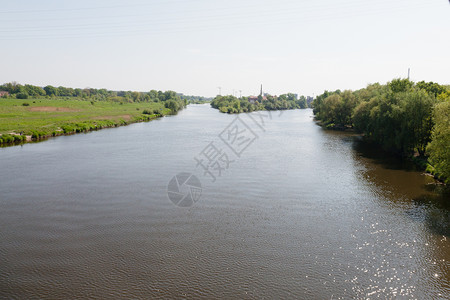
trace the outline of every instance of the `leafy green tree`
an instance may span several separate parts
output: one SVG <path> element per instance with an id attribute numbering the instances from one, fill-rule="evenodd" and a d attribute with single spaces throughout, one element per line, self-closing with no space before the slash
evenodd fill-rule
<path id="1" fill-rule="evenodd" d="M 174 100 L 179 99 L 179 96 L 177 96 L 176 92 L 172 91 L 168 90 L 170 91 L 165 91 L 164 93 L 164 97 L 165 101 L 169 100 L 174 99 Z"/>
<path id="2" fill-rule="evenodd" d="M 352 91 L 343 91 L 345 92 L 334 93 L 328 94 L 329 96 L 323 99 L 321 99 L 318 105 L 320 112 L 316 118 L 320 120 L 329 128 L 339 128 L 343 129 L 347 127 L 351 127 L 353 124 L 352 118 L 353 112 L 358 103 L 358 100 L 355 95 Z"/>
<path id="3" fill-rule="evenodd" d="M 397 94 L 390 91 L 388 93 L 374 98 L 369 102 L 370 106 L 370 111 L 368 116 L 366 127 L 370 131 L 364 132 L 369 139 L 378 143 L 388 150 L 403 152 L 402 143 L 398 138 L 401 129 L 402 115 L 402 110 L 400 104 L 400 100 Z M 357 107 L 354 112 L 359 111 Z M 360 123 L 361 119 L 356 122 Z"/>
<path id="4" fill-rule="evenodd" d="M 403 142 L 402 148 L 407 151 L 414 151 L 414 149 L 422 156 L 424 156 L 427 144 L 431 141 L 431 133 L 433 125 L 432 114 L 433 105 L 435 104 L 435 98 L 422 90 L 406 93 L 402 102 L 401 103 L 403 115 L 402 119 L 400 140 Z"/>
<path id="5" fill-rule="evenodd" d="M 395 93 L 403 92 L 407 92 L 409 90 L 413 87 L 414 83 L 408 79 L 395 79 L 388 83 L 389 88 Z"/>
<path id="6" fill-rule="evenodd" d="M 328 97 L 334 94 L 340 94 L 341 91 L 339 90 L 333 91 L 335 92 L 330 92 L 326 90 L 325 89 L 324 93 L 316 97 L 312 103 L 313 111 L 317 119 L 321 119 L 320 113 L 322 106 L 322 102 Z"/>
<path id="7" fill-rule="evenodd" d="M 307 101 L 306 97 L 302 95 L 303 96 L 300 96 L 299 100 L 295 101 L 297 105 L 297 107 L 303 109 L 308 107 Z"/>
<path id="8" fill-rule="evenodd" d="M 330 128 L 336 127 L 336 125 L 339 121 L 340 115 L 340 108 L 339 108 L 342 101 L 342 100 L 339 94 L 332 94 L 323 100 L 320 107 L 321 107 L 320 120 L 322 120 L 327 127 Z"/>
<path id="9" fill-rule="evenodd" d="M 135 91 L 131 93 L 131 97 L 133 101 L 134 102 L 138 102 L 140 98 L 140 93 Z"/>
<path id="10" fill-rule="evenodd" d="M 286 96 L 286 100 L 290 101 L 294 101 L 297 100 L 295 94 L 291 93 L 288 93 Z"/>
<path id="11" fill-rule="evenodd" d="M 221 107 L 227 107 L 231 105 L 236 101 L 238 101 L 239 100 L 235 97 L 231 95 L 226 95 L 228 96 L 216 96 L 211 102 L 211 106 L 218 109 Z"/>
<path id="12" fill-rule="evenodd" d="M 370 101 L 362 101 L 355 109 L 353 115 L 354 128 L 359 132 L 363 132 L 367 138 L 376 142 L 388 149 L 402 153 L 409 154 L 416 150 L 422 157 L 425 153 L 425 149 L 431 138 L 431 130 L 433 125 L 432 114 L 432 107 L 436 102 L 434 95 L 430 95 L 425 91 L 412 86 L 410 80 L 396 79 L 387 84 L 388 89 L 380 88 L 370 91 L 364 91 L 357 93 L 358 97 Z"/>
<path id="13" fill-rule="evenodd" d="M 360 133 L 364 133 L 368 136 L 370 136 L 373 131 L 371 119 L 371 112 L 372 108 L 376 106 L 377 102 L 378 99 L 374 98 L 369 101 L 365 101 L 361 103 L 356 107 L 354 112 L 353 115 L 353 122 L 355 130 Z"/>
<path id="14" fill-rule="evenodd" d="M 58 91 L 57 95 L 60 96 L 65 96 L 70 97 L 74 95 L 74 90 L 72 88 L 68 88 L 61 86 L 60 85 L 57 89 Z"/>
<path id="15" fill-rule="evenodd" d="M 435 124 L 432 133 L 432 140 L 427 148 L 427 152 L 429 155 L 429 161 L 434 168 L 437 175 L 442 177 L 447 183 L 450 183 L 450 100 L 437 104 L 434 109 L 433 113 Z"/>
<path id="16" fill-rule="evenodd" d="M 82 90 L 82 96 L 83 98 L 87 98 L 91 96 L 91 89 L 87 88 L 86 88 Z"/>
<path id="17" fill-rule="evenodd" d="M 59 91 L 58 88 L 54 87 L 50 85 L 47 85 L 44 89 L 47 95 L 50 96 L 57 96 L 59 95 Z"/>
<path id="18" fill-rule="evenodd" d="M 158 93 L 159 92 L 155 90 L 151 90 L 151 92 L 150 90 L 148 94 L 150 97 L 151 101 L 155 102 L 159 102 Z"/>
<path id="19" fill-rule="evenodd" d="M 9 92 L 11 94 L 15 94 L 21 92 L 22 92 L 21 89 L 22 86 L 16 82 L 14 80 L 13 82 L 2 84 L 4 85 L 0 86 L 0 90 Z"/>
<path id="20" fill-rule="evenodd" d="M 45 90 L 44 90 L 40 87 L 27 84 L 23 87 L 23 92 L 27 94 L 32 97 L 43 96 L 47 95 L 46 94 Z"/>
<path id="21" fill-rule="evenodd" d="M 428 93 L 435 96 L 436 97 L 440 96 L 439 95 L 447 92 L 447 89 L 445 88 L 446 87 L 438 84 L 439 83 L 421 81 L 419 82 L 417 82 L 416 86 L 420 89 L 422 89 L 426 91 Z"/>
<path id="22" fill-rule="evenodd" d="M 340 94 L 341 98 L 341 102 L 339 106 L 339 116 L 337 122 L 340 126 L 346 126 L 350 127 L 353 126 L 353 122 L 352 118 L 353 112 L 359 102 L 355 95 L 351 91 L 347 90 Z"/>
<path id="23" fill-rule="evenodd" d="M 165 107 L 170 109 L 173 113 L 177 112 L 180 108 L 179 103 L 178 103 L 174 100 L 169 100 L 165 102 Z"/>

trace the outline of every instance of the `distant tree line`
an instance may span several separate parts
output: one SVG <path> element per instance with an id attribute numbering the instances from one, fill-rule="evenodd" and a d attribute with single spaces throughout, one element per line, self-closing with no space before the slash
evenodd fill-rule
<path id="1" fill-rule="evenodd" d="M 355 91 L 343 91 L 337 90 L 333 92 L 326 91 L 315 98 L 312 104 L 315 117 L 327 128 L 342 130 L 352 128 L 358 132 L 363 133 L 367 140 L 375 142 L 384 148 L 407 156 L 418 155 L 424 158 L 428 157 L 429 165 L 429 171 L 449 182 L 450 178 L 450 87 L 423 81 L 415 83 L 407 79 L 395 79 L 384 85 L 378 83 L 369 85 L 365 88 Z"/>
<path id="2" fill-rule="evenodd" d="M 196 96 L 180 94 L 177 95 L 179 95 L 181 99 L 186 100 L 188 104 L 200 104 L 207 103 L 211 102 L 213 98 L 208 97 Z"/>
<path id="3" fill-rule="evenodd" d="M 149 102 L 163 102 L 165 107 L 171 109 L 172 112 L 176 112 L 184 108 L 187 104 L 187 100 L 182 98 L 180 95 L 173 91 L 165 91 L 165 92 L 153 90 L 148 92 L 126 91 L 113 91 L 102 89 L 87 88 L 83 89 L 78 88 L 56 87 L 49 85 L 42 87 L 27 84 L 22 85 L 15 82 L 0 84 L 0 91 L 5 91 L 9 93 L 9 96 L 6 95 L 2 97 L 11 97 L 19 99 L 46 97 L 50 98 L 55 97 L 59 97 L 78 98 L 82 100 L 97 101 L 108 101 L 124 103 Z"/>
<path id="4" fill-rule="evenodd" d="M 269 95 L 265 96 L 258 96 L 255 100 L 244 97 L 238 98 L 232 95 L 224 96 L 216 96 L 211 102 L 211 107 L 218 109 L 222 112 L 231 114 L 236 113 L 249 112 L 263 110 L 276 110 L 299 109 L 307 108 L 308 106 L 306 97 L 302 96 L 298 99 L 293 93 L 289 93 L 287 94 L 283 94 L 279 96 L 273 96 Z"/>

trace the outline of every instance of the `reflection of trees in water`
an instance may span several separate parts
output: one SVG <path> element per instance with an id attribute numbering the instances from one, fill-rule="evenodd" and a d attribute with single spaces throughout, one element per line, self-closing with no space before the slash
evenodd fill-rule
<path id="1" fill-rule="evenodd" d="M 433 233 L 450 237 L 450 188 L 444 186 L 436 181 L 430 176 L 425 176 L 417 169 L 413 163 L 401 159 L 381 149 L 375 145 L 356 139 L 353 144 L 353 148 L 366 168 L 361 175 L 378 189 L 382 191 L 386 199 L 391 201 L 396 204 L 412 204 L 405 207 L 405 213 L 415 221 L 423 222 Z"/>
<path id="2" fill-rule="evenodd" d="M 416 212 L 413 216 L 420 219 L 435 233 L 449 237 L 450 237 L 450 193 L 449 189 L 443 186 L 433 185 L 427 185 L 427 189 L 432 190 L 434 194 L 422 195 L 413 199 L 416 208 Z"/>
<path id="3" fill-rule="evenodd" d="M 364 141 L 362 138 L 354 138 L 353 149 L 361 156 L 365 158 L 370 159 L 372 163 L 379 165 L 386 169 L 394 170 L 411 171 L 418 171 L 414 164 L 406 160 L 402 160 L 400 156 L 398 156 L 386 151 L 376 144 Z"/>

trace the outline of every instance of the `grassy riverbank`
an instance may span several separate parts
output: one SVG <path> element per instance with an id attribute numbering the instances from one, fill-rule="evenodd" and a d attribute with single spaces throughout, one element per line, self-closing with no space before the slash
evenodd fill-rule
<path id="1" fill-rule="evenodd" d="M 164 102 L 143 102 L 129 103 L 106 101 L 89 101 L 79 98 L 61 98 L 41 98 L 19 99 L 9 98 L 0 100 L 0 145 L 10 145 L 16 143 L 27 142 L 60 135 L 95 130 L 103 128 L 119 126 L 137 122 L 146 121 L 171 113 L 171 109 L 165 107 Z"/>

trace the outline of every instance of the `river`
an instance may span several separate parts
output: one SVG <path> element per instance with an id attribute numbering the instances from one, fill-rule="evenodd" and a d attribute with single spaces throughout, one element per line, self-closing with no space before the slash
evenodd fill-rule
<path id="1" fill-rule="evenodd" d="M 0 149 L 0 298 L 26 299 L 113 298 L 245 298 L 340 299 L 359 298 L 450 299 L 450 214 L 433 179 L 365 144 L 352 134 L 324 130 L 315 123 L 310 109 L 279 112 L 232 115 L 220 113 L 206 105 L 189 105 L 180 114 L 153 121 L 78 135 L 57 137 L 43 142 Z M 182 171 L 199 180 L 193 202 L 181 207 L 168 198 L 168 183 Z M 219 167 L 205 166 L 211 156 Z M 188 193 L 185 186 L 179 193 Z"/>

